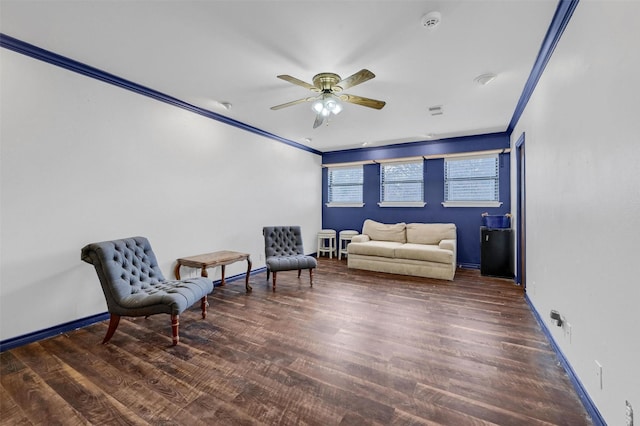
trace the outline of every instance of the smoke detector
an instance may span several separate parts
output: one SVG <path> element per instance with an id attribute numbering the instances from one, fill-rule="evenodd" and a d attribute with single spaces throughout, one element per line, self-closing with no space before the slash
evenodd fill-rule
<path id="1" fill-rule="evenodd" d="M 477 76 L 474 80 L 475 82 L 480 85 L 486 85 L 490 83 L 497 78 L 497 75 L 493 73 L 487 73 Z"/>
<path id="2" fill-rule="evenodd" d="M 212 100 L 211 103 L 214 106 L 218 108 L 223 108 L 221 109 L 229 110 L 232 108 L 232 104 L 231 103 L 226 101 L 222 101 Z"/>
<path id="3" fill-rule="evenodd" d="M 434 11 L 428 13 L 422 17 L 421 22 L 424 27 L 431 30 L 435 29 L 440 23 L 441 21 L 441 15 L 438 11 Z"/>

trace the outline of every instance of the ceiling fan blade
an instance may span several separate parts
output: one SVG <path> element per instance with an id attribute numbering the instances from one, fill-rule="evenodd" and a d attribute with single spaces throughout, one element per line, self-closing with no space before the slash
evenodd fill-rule
<path id="1" fill-rule="evenodd" d="M 314 91 L 318 92 L 321 90 L 320 89 L 313 85 L 298 79 L 289 75 L 278 75 L 277 78 L 284 80 L 291 83 L 305 88 Z"/>
<path id="2" fill-rule="evenodd" d="M 322 113 L 317 113 L 314 123 L 313 127 L 314 129 L 322 125 L 324 121 L 325 117 Z"/>
<path id="3" fill-rule="evenodd" d="M 273 110 L 278 110 L 287 107 L 314 100 L 317 97 L 305 97 L 307 98 L 303 98 L 289 102 L 271 107 L 270 109 Z"/>
<path id="4" fill-rule="evenodd" d="M 335 86 L 339 86 L 343 90 L 345 90 L 352 87 L 367 81 L 375 77 L 375 75 L 370 71 L 366 69 L 362 69 L 354 74 L 338 82 Z"/>
<path id="5" fill-rule="evenodd" d="M 347 102 L 363 106 L 380 110 L 385 106 L 386 102 L 369 98 L 362 97 L 354 95 L 344 94 L 340 95 L 340 100 Z"/>

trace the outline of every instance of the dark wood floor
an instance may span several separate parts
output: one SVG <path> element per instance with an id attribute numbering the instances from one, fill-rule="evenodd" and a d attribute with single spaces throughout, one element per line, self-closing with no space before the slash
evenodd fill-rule
<path id="1" fill-rule="evenodd" d="M 210 295 L 209 318 L 201 320 L 197 306 L 181 315 L 180 344 L 171 348 L 170 318 L 166 315 L 123 320 L 109 345 L 100 344 L 108 326 L 105 322 L 1 353 L 1 424 L 39 424 L 268 425 L 591 425 L 588 416 L 524 300 L 522 290 L 507 280 L 481 277 L 477 270 L 459 270 L 453 282 L 347 270 L 346 262 L 322 258 L 311 289 L 306 273 L 299 280 L 295 272 L 279 272 L 277 293 L 266 284 L 264 273 L 250 277 L 254 293 L 245 295 L 243 280 L 236 281 Z"/>

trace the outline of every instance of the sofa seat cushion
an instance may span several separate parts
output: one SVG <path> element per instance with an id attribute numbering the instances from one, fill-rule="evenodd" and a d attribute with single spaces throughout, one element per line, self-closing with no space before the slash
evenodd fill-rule
<path id="1" fill-rule="evenodd" d="M 364 243 L 355 243 L 353 242 L 348 245 L 348 253 L 349 255 L 353 254 L 393 258 L 396 249 L 403 246 L 403 244 L 398 242 L 382 241 L 371 241 Z"/>
<path id="2" fill-rule="evenodd" d="M 150 286 L 145 287 L 140 291 L 131 294 L 121 299 L 119 303 L 122 308 L 130 310 L 126 312 L 126 316 L 141 316 L 150 314 L 150 312 L 179 314 L 200 300 L 204 295 L 213 292 L 213 284 L 210 279 L 197 277 L 183 280 L 169 280 Z M 168 311 L 166 307 L 170 307 Z"/>
<path id="3" fill-rule="evenodd" d="M 281 271 L 296 270 L 316 268 L 318 263 L 314 257 L 301 254 L 295 254 L 297 255 L 275 256 L 267 257 L 266 264 L 269 270 L 275 272 Z"/>
<path id="4" fill-rule="evenodd" d="M 407 243 L 400 246 L 395 249 L 395 258 L 408 259 L 450 264 L 454 263 L 453 256 L 453 251 L 441 249 L 438 245 L 415 244 Z"/>

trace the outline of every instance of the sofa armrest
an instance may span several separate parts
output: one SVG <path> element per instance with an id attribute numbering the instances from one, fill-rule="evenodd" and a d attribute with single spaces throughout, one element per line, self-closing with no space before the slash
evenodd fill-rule
<path id="1" fill-rule="evenodd" d="M 445 249 L 450 250 L 454 252 L 456 251 L 456 240 L 454 239 L 445 239 L 440 241 L 439 246 L 440 249 Z"/>
<path id="2" fill-rule="evenodd" d="M 360 234 L 352 237 L 351 242 L 366 242 L 370 241 L 370 237 L 368 235 L 364 234 Z"/>

